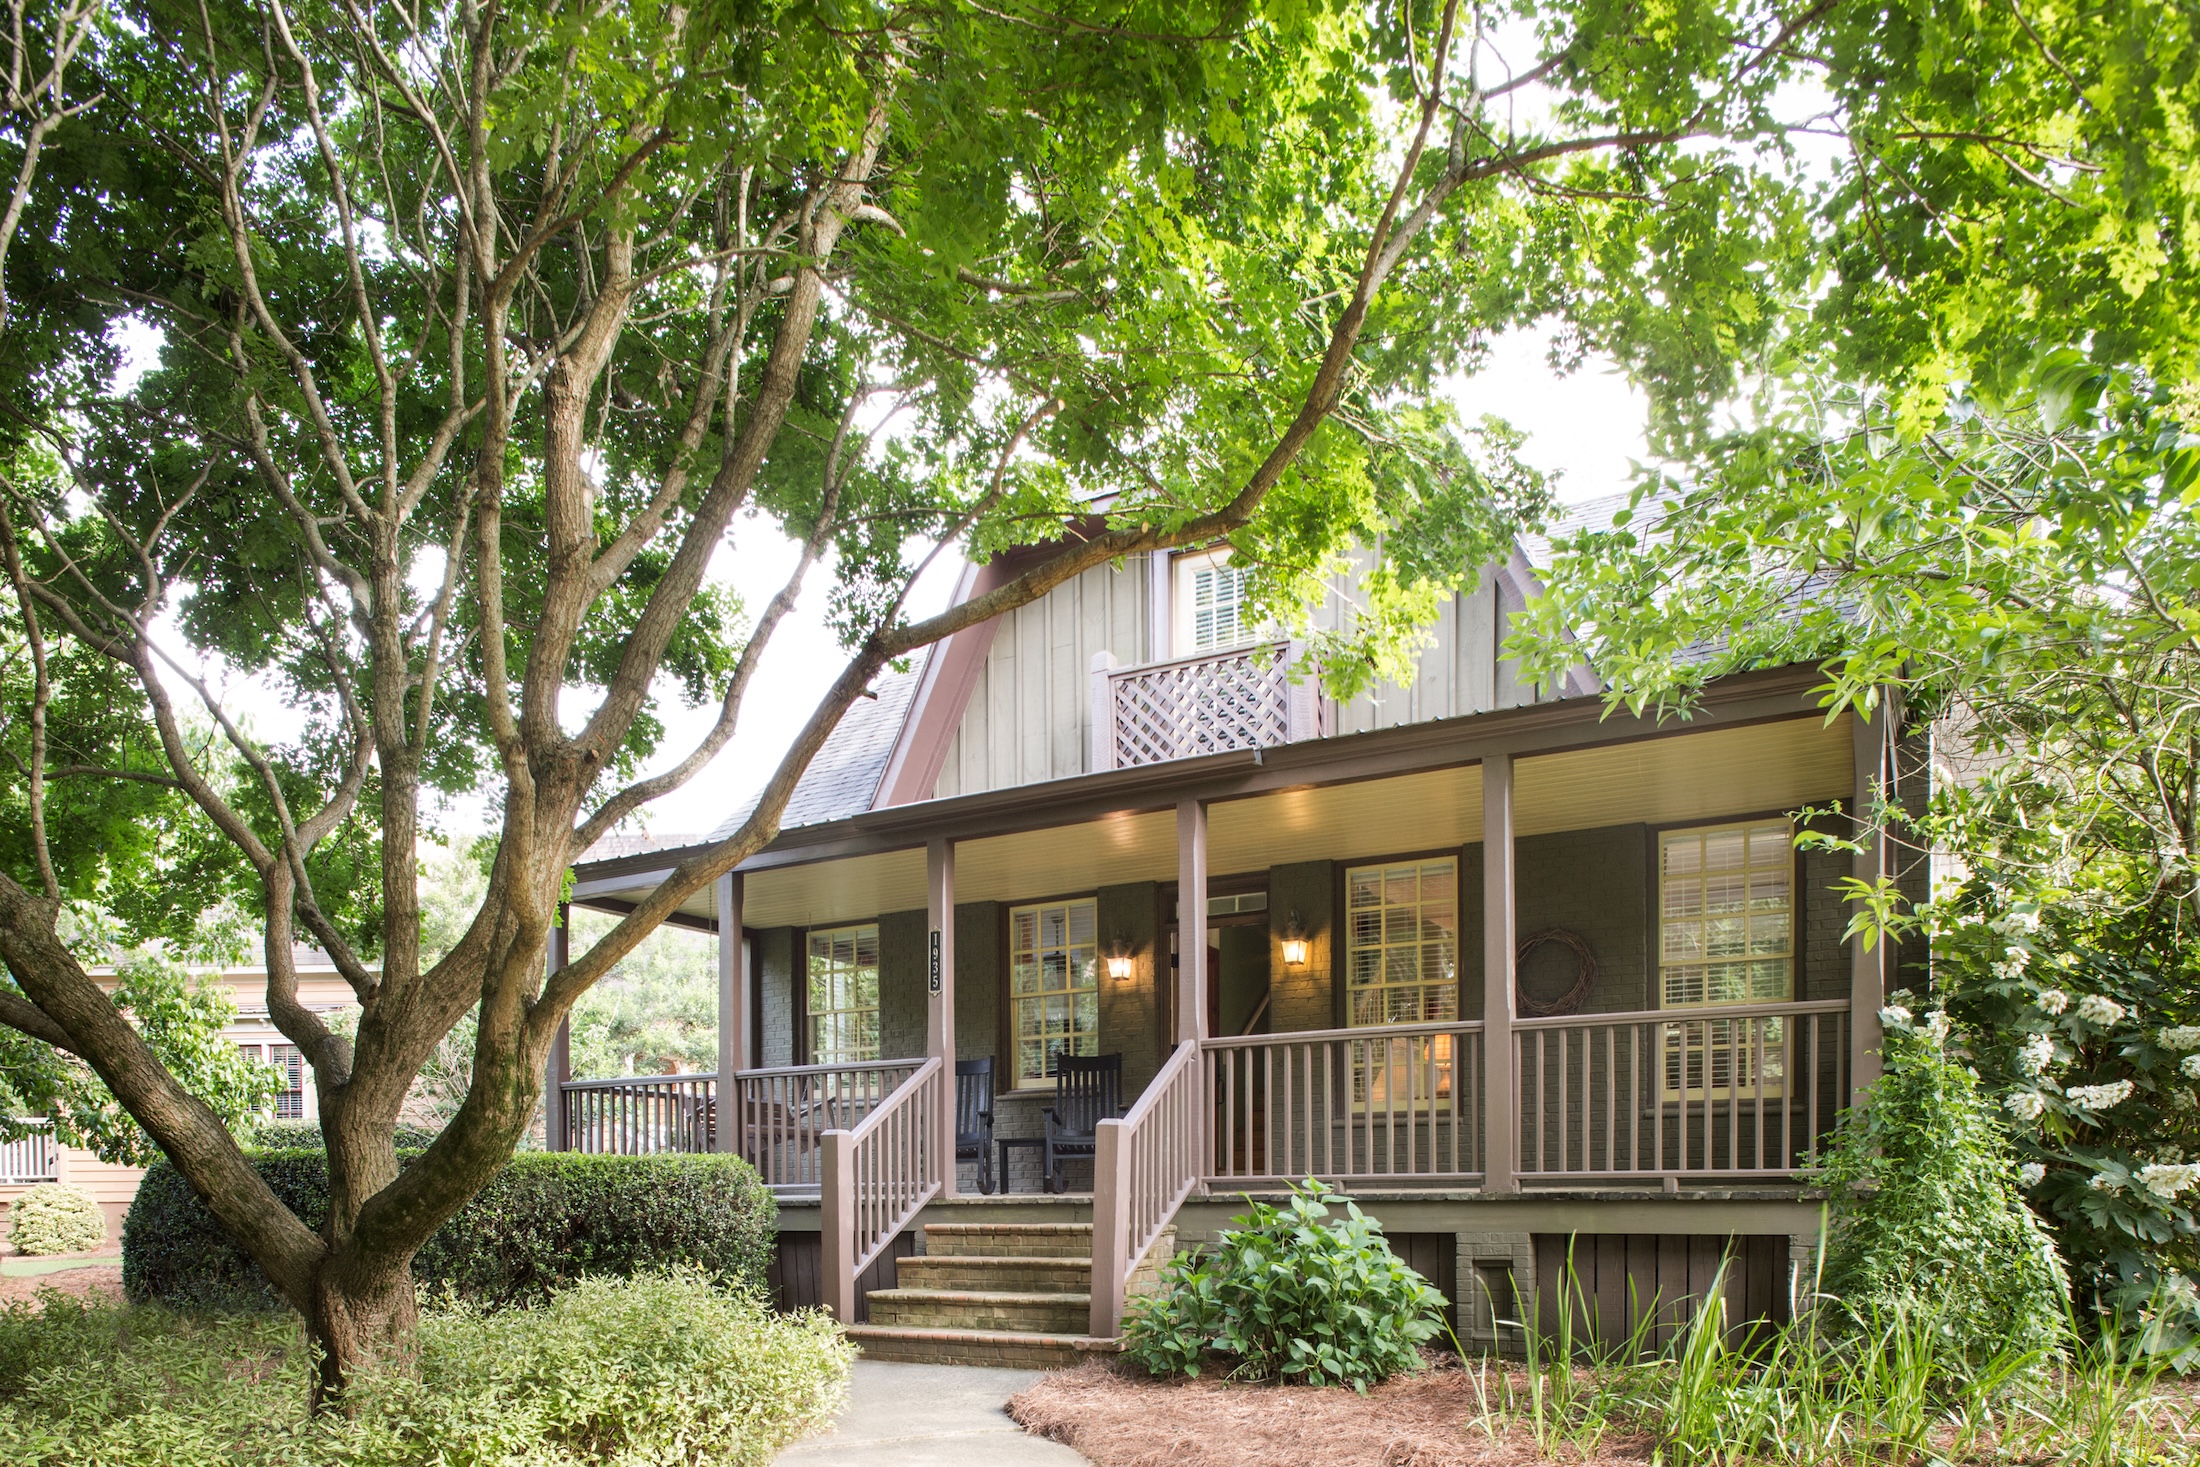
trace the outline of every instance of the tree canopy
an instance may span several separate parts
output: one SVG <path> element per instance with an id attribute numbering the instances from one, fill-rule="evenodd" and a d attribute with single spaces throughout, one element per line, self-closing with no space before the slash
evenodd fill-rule
<path id="1" fill-rule="evenodd" d="M 1867 12 L 1749 0 L 1397 5 L 806 0 L 738 6 L 139 0 L 18 28 L 18 76 L 67 75 L 9 98 L 19 226 L 8 249 L 0 538 L 13 595 L 0 792 L 0 1021 L 86 1060 L 313 1324 L 328 1385 L 410 1335 L 412 1252 L 501 1164 L 528 1119 L 557 1024 L 673 907 L 769 841 L 802 768 L 880 670 L 1112 559 L 1226 538 L 1252 571 L 1256 608 L 1288 620 L 1353 546 L 1386 548 L 1353 627 L 1320 645 L 1321 674 L 1342 689 L 1399 665 L 1439 593 L 1465 583 L 1548 503 L 1502 426 L 1463 422 L 1438 389 L 1514 324 L 1555 325 L 1564 352 L 1605 352 L 1647 386 L 1661 454 L 1716 448 L 1731 404 L 1806 361 L 1846 363 L 1910 405 L 2004 360 L 2037 318 L 2081 297 L 2095 341 L 2181 370 L 2183 173 L 2116 152 L 2183 116 L 2171 13 L 2006 15 L 1932 4 Z M 329 1220 L 314 1232 L 268 1194 L 215 1117 L 102 999 L 58 926 L 65 902 L 126 891 L 145 933 L 181 932 L 210 893 L 261 913 L 272 1018 L 313 1061 L 331 1162 Z M 724 749 L 769 636 L 819 563 L 850 659 L 746 820 L 545 982 L 542 958 L 568 864 Z M 417 848 L 439 793 L 492 789 L 500 828 L 481 906 L 446 953 L 423 960 Z M 417 1074 L 467 1015 L 476 1026 L 467 1096 L 427 1155 L 400 1172 L 390 1133 Z M 933 557 L 1045 545 L 1028 571 L 937 616 L 908 613 L 909 587 Z M 337 1035 L 295 1001 L 294 938 L 324 946 L 361 999 L 357 1036 Z M 804 547 L 787 585 L 720 587 L 706 572 L 728 537 L 783 533 Z M 223 690 L 251 678 L 296 714 L 280 739 L 238 723 Z M 691 750 L 661 749 L 664 698 L 717 708 L 713 731 Z M 120 373 L 123 326 L 158 334 L 157 362 Z"/>

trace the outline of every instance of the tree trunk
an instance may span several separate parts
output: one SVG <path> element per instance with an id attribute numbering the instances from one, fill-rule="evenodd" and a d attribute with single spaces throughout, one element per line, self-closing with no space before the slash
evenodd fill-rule
<path id="1" fill-rule="evenodd" d="M 360 1373 L 383 1369 L 411 1370 L 417 1361 L 418 1306 L 409 1259 L 334 1259 L 316 1274 L 308 1331 L 319 1358 L 313 1397 L 314 1411 L 341 1407 L 342 1392 Z"/>

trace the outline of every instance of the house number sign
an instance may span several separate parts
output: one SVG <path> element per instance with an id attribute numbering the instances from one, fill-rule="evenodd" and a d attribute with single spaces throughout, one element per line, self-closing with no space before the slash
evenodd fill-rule
<path id="1" fill-rule="evenodd" d="M 942 951 L 942 932 L 936 928 L 929 932 L 928 991 L 931 996 L 939 996 L 943 990 Z"/>

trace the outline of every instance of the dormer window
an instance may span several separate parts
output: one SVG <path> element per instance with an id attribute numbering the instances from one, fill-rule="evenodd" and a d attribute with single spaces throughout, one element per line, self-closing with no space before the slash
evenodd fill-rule
<path id="1" fill-rule="evenodd" d="M 1245 609 L 1245 571 L 1230 564 L 1227 548 L 1180 557 L 1176 563 L 1177 656 L 1233 648 L 1253 641 L 1256 630 Z"/>

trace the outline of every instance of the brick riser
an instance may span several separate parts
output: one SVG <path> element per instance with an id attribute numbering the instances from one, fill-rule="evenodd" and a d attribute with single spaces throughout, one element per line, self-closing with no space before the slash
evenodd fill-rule
<path id="1" fill-rule="evenodd" d="M 924 1257 L 1018 1257 L 1084 1260 L 1089 1264 L 1091 1252 L 1091 1224 L 957 1224 L 928 1224 L 924 1229 Z"/>
<path id="2" fill-rule="evenodd" d="M 869 1293 L 869 1319 L 873 1325 L 923 1329 L 995 1330 L 1024 1333 L 1081 1334 L 1089 1326 L 1090 1293 L 1027 1293 L 969 1290 L 892 1289 Z"/>
<path id="3" fill-rule="evenodd" d="M 1089 1257 L 1076 1259 L 1020 1256 L 949 1255 L 945 1256 L 911 1255 L 897 1260 L 898 1288 L 905 1290 L 986 1290 L 1036 1294 L 1056 1293 L 1089 1295 L 1091 1267 Z"/>
<path id="4" fill-rule="evenodd" d="M 868 1360 L 1035 1369 L 1066 1369 L 1093 1357 L 1116 1352 L 1117 1342 L 1079 1335 L 981 1330 L 944 1330 L 857 1325 L 846 1332 Z"/>

